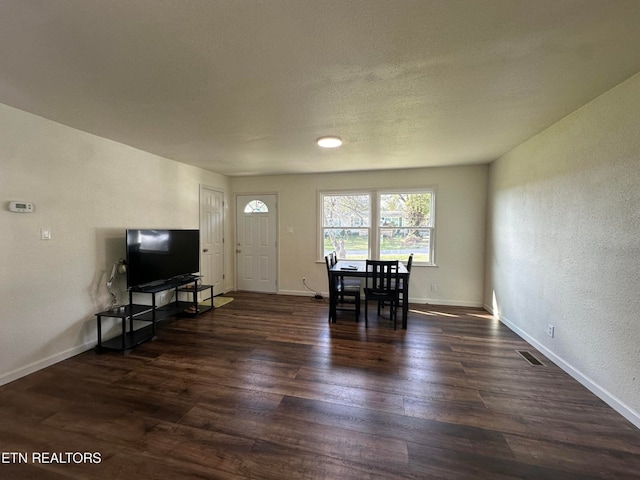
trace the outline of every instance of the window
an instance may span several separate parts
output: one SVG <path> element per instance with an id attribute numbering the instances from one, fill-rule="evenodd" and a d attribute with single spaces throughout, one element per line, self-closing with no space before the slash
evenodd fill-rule
<path id="1" fill-rule="evenodd" d="M 266 204 L 259 200 L 252 200 L 246 204 L 244 209 L 244 213 L 268 213 L 268 208 Z"/>
<path id="2" fill-rule="evenodd" d="M 414 192 L 386 192 L 378 194 L 378 204 L 380 213 L 378 250 L 380 259 L 403 259 L 414 253 L 413 262 L 427 264 L 433 264 L 433 223 L 432 219 L 433 191 L 416 191 Z"/>
<path id="3" fill-rule="evenodd" d="M 405 259 L 413 252 L 415 264 L 434 265 L 434 190 L 398 191 L 362 192 L 321 192 L 319 201 L 322 209 L 321 216 L 321 238 L 319 251 L 322 257 L 335 250 L 341 259 L 364 259 L 368 258 L 387 259 Z M 379 221 L 372 222 L 372 218 L 379 218 Z"/>
<path id="4" fill-rule="evenodd" d="M 369 257 L 370 247 L 371 203 L 371 194 L 347 193 L 341 194 L 321 194 L 322 216 L 322 242 L 322 257 L 335 250 L 338 254 L 338 258 L 365 259 Z"/>

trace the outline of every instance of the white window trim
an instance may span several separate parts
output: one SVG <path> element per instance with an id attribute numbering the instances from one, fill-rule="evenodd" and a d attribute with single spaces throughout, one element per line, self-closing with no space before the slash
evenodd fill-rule
<path id="1" fill-rule="evenodd" d="M 417 193 L 424 194 L 431 193 L 431 201 L 430 224 L 428 227 L 420 227 L 430 229 L 430 241 L 429 245 L 430 249 L 429 254 L 430 262 L 425 262 L 413 261 L 412 266 L 437 266 L 435 260 L 436 251 L 435 244 L 436 230 L 435 226 L 436 220 L 436 189 L 433 187 L 425 187 L 423 188 L 406 188 L 383 189 L 375 191 L 376 197 L 375 205 L 376 213 L 376 231 L 371 233 L 375 236 L 376 245 L 372 249 L 378 258 L 379 254 L 380 230 L 379 219 L 380 219 L 379 210 L 381 203 L 381 196 L 384 195 L 404 193 L 409 194 Z"/>
<path id="2" fill-rule="evenodd" d="M 407 189 L 401 188 L 373 190 L 350 189 L 338 190 L 317 190 L 317 232 L 316 236 L 317 250 L 317 262 L 324 262 L 324 249 L 323 200 L 324 195 L 369 195 L 370 201 L 369 236 L 370 241 L 369 246 L 368 258 L 374 259 L 379 257 L 380 237 L 380 224 L 379 226 L 381 196 L 386 194 L 409 193 L 431 193 L 431 206 L 430 225 L 427 227 L 430 231 L 430 250 L 429 254 L 430 262 L 418 262 L 414 261 L 413 266 L 437 266 L 436 261 L 436 201 L 437 193 L 435 187 L 426 187 L 422 188 L 411 188 Z"/>
<path id="3" fill-rule="evenodd" d="M 345 189 L 343 190 L 322 190 L 317 192 L 317 232 L 316 236 L 317 250 L 317 261 L 324 263 L 324 244 L 323 240 L 324 230 L 323 219 L 324 215 L 323 208 L 323 196 L 340 195 L 348 196 L 367 195 L 370 197 L 370 206 L 371 204 L 369 223 L 369 227 L 361 227 L 368 230 L 370 240 L 373 233 L 373 227 L 372 222 L 373 218 L 373 207 L 375 191 L 369 190 Z M 372 254 L 372 246 L 370 241 L 368 256 L 370 258 Z"/>

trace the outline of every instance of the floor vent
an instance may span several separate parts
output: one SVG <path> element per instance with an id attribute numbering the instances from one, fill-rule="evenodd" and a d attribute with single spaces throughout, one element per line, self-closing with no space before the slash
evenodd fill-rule
<path id="1" fill-rule="evenodd" d="M 535 366 L 543 366 L 543 363 L 541 362 L 534 356 L 528 351 L 526 351 L 516 350 L 518 354 L 520 354 L 530 365 Z"/>

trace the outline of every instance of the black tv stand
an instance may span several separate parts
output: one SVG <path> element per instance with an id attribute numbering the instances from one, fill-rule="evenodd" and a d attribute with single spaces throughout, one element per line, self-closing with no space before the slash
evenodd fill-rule
<path id="1" fill-rule="evenodd" d="M 136 291 L 142 291 L 145 289 L 154 287 L 159 285 L 163 285 L 168 281 L 164 280 L 160 280 L 156 281 L 143 284 L 136 287 L 135 286 Z"/>
<path id="2" fill-rule="evenodd" d="M 96 350 L 100 352 L 106 349 L 125 352 L 142 343 L 156 337 L 156 323 L 171 317 L 180 316 L 189 316 L 193 317 L 213 309 L 213 285 L 198 284 L 200 277 L 195 274 L 181 277 L 130 288 L 129 293 L 129 304 L 97 313 L 97 343 Z M 102 342 L 102 319 L 106 317 L 120 319 L 122 331 L 121 335 Z M 175 300 L 169 304 L 158 307 L 156 301 L 156 295 L 167 290 L 175 290 Z M 133 293 L 151 294 L 152 305 L 133 304 Z M 189 301 L 179 301 L 179 292 L 194 294 Z M 208 291 L 203 301 L 210 303 L 202 305 L 198 303 L 198 292 Z M 140 328 L 134 329 L 134 321 L 148 323 Z M 129 326 L 127 331 L 127 322 Z"/>

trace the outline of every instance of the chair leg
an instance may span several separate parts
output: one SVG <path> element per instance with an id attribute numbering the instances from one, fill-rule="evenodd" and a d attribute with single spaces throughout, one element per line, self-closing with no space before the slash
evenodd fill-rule
<path id="1" fill-rule="evenodd" d="M 390 307 L 391 314 L 393 318 L 393 325 L 395 331 L 397 328 L 397 315 L 396 306 L 394 302 L 391 302 Z"/>
<path id="2" fill-rule="evenodd" d="M 392 301 L 390 305 L 390 309 L 393 317 L 393 322 L 394 330 L 398 329 L 397 328 L 397 303 L 396 301 Z"/>
<path id="3" fill-rule="evenodd" d="M 368 301 L 365 297 L 364 308 L 365 306 L 365 328 L 368 328 Z"/>

